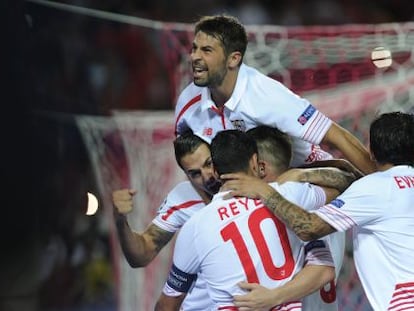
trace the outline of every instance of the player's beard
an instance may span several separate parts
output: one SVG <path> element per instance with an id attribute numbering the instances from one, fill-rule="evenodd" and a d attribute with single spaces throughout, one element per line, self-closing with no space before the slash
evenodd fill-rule
<path id="1" fill-rule="evenodd" d="M 196 86 L 203 87 L 208 87 L 215 88 L 221 86 L 226 76 L 228 71 L 225 63 L 223 63 L 218 70 L 214 71 L 212 71 L 208 69 L 205 73 L 206 73 L 206 77 L 203 79 L 198 78 L 194 78 L 194 83 Z"/>

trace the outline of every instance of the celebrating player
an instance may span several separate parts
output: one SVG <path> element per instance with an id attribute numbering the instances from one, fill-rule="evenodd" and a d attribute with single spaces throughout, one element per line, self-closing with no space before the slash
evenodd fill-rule
<path id="1" fill-rule="evenodd" d="M 231 195 L 261 198 L 267 206 L 304 240 L 316 239 L 337 231 L 353 229 L 354 259 L 356 268 L 364 290 L 371 305 L 375 311 L 392 310 L 414 310 L 414 230 L 414 215 L 413 211 L 414 191 L 414 115 L 399 112 L 381 114 L 370 125 L 370 152 L 377 166 L 377 172 L 367 175 L 356 181 L 333 201 L 314 212 L 310 213 L 300 208 L 278 191 L 259 180 L 254 181 L 244 178 L 244 182 L 225 182 L 224 189 L 231 190 Z M 243 185 L 248 182 L 262 183 L 262 187 L 254 186 L 254 193 Z M 235 174 L 223 175 L 223 178 L 238 178 Z"/>
<path id="2" fill-rule="evenodd" d="M 174 252 L 173 266 L 163 292 L 156 306 L 156 310 L 177 310 L 199 272 L 208 285 L 209 294 L 215 303 L 215 310 L 234 310 L 233 295 L 243 293 L 236 284 L 245 279 L 274 287 L 285 284 L 302 268 L 305 248 L 301 241 L 292 232 L 288 232 L 280 221 L 268 213 L 261 202 L 244 198 L 240 198 L 229 201 L 223 201 L 223 193 L 219 193 L 208 206 L 197 213 L 183 226 L 178 235 Z M 232 130 L 219 133 L 212 141 L 212 156 L 215 169 L 219 172 L 239 171 L 255 175 L 263 174 L 264 168 L 257 160 L 257 146 L 254 140 L 241 131 Z M 287 285 L 292 290 L 282 290 L 278 295 L 272 290 L 272 305 L 287 304 L 283 307 L 298 311 L 301 305 L 298 299 L 318 289 L 333 277 L 331 257 L 324 241 L 316 241 L 306 246 L 307 257 L 307 268 L 316 264 L 319 271 L 305 284 L 309 286 L 309 282 L 314 285 L 309 287 L 295 283 L 301 278 L 297 277 Z M 280 187 L 276 184 L 271 184 L 290 196 L 293 201 L 311 207 L 319 206 L 327 198 L 322 188 L 307 184 L 287 183 Z M 267 238 L 272 233 L 278 232 L 281 245 Z M 288 166 L 290 158 L 288 156 L 283 165 Z"/>
<path id="3" fill-rule="evenodd" d="M 286 172 L 295 171 L 295 174 L 288 176 L 303 177 L 307 177 L 307 180 L 302 179 L 302 181 L 310 182 L 327 187 L 334 187 L 341 192 L 347 188 L 354 179 L 355 168 L 344 160 L 339 161 L 341 166 L 352 172 L 350 175 L 343 173 L 332 168 L 304 169 L 289 169 L 288 166 L 292 154 L 291 149 L 290 142 L 286 134 L 281 133 L 278 129 L 266 126 L 259 126 L 249 130 L 245 133 L 256 141 L 258 148 L 258 156 L 259 170 L 262 175 L 262 179 L 266 182 L 280 181 L 281 177 L 286 178 Z M 345 248 L 345 233 L 341 232 L 337 232 L 326 237 L 335 265 L 336 278 L 316 292 L 304 297 L 303 302 L 303 310 L 334 311 L 338 310 L 338 302 L 336 298 L 336 282 L 342 266 Z M 245 307 L 252 304 L 251 300 L 246 300 L 244 296 L 236 296 L 236 306 Z M 330 160 L 329 165 L 338 165 L 337 160 Z M 246 289 L 251 287 L 248 285 L 244 284 Z M 249 298 L 256 294 L 253 291 Z"/>
<path id="4" fill-rule="evenodd" d="M 196 212 L 209 203 L 213 194 L 217 192 L 220 184 L 214 177 L 209 145 L 199 137 L 191 133 L 187 132 L 174 141 L 175 154 L 178 165 L 183 169 L 189 180 L 180 183 L 170 191 L 159 209 L 155 218 L 142 233 L 134 232 L 128 224 L 126 215 L 133 210 L 133 197 L 136 191 L 129 189 L 117 190 L 113 192 L 114 215 L 119 238 L 123 253 L 131 267 L 143 267 L 149 264 L 165 245 L 170 241 L 177 230 Z M 200 277 L 194 291 L 186 299 L 183 304 L 184 310 L 206 310 L 211 303 Z"/>
<path id="5" fill-rule="evenodd" d="M 355 136 L 331 120 L 318 110 L 307 100 L 298 96 L 277 81 L 244 64 L 243 59 L 247 46 L 247 36 L 244 26 L 234 17 L 222 15 L 202 17 L 196 24 L 191 52 L 191 58 L 193 74 L 193 82 L 186 87 L 179 96 L 175 110 L 175 123 L 177 136 L 190 127 L 195 133 L 209 142 L 220 131 L 228 129 L 239 129 L 244 131 L 262 124 L 274 127 L 292 136 L 293 150 L 292 167 L 300 166 L 319 160 L 328 159 L 332 156 L 320 148 L 318 144 L 325 143 L 334 147 L 340 151 L 342 155 L 364 173 L 372 172 L 375 168 L 367 150 Z"/>

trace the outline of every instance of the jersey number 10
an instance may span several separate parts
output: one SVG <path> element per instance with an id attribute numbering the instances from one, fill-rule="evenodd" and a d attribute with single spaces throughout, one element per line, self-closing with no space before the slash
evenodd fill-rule
<path id="1" fill-rule="evenodd" d="M 252 212 L 248 220 L 248 225 L 262 262 L 264 269 L 269 277 L 274 280 L 282 280 L 290 277 L 294 270 L 295 264 L 285 225 L 270 212 L 267 208 L 263 207 Z M 234 222 L 232 222 L 221 230 L 221 235 L 224 241 L 231 240 L 235 248 L 247 277 L 247 281 L 251 283 L 260 283 L 258 276 L 251 257 L 241 234 L 237 226 Z M 285 259 L 285 263 L 280 267 L 275 266 L 272 259 L 272 255 L 269 250 L 264 236 L 260 226 L 262 221 L 269 218 L 272 219 L 276 227 Z"/>

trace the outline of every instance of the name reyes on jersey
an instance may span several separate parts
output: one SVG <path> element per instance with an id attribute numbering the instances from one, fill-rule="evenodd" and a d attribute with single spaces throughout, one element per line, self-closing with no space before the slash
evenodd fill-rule
<path id="1" fill-rule="evenodd" d="M 262 207 L 264 206 L 261 200 L 257 199 L 240 198 L 233 200 L 232 200 L 227 204 L 216 209 L 219 217 L 221 221 L 234 217 L 240 214 L 241 212 L 248 211 L 252 208 L 255 209 L 258 207 Z M 248 205 L 250 200 L 253 204 Z"/>

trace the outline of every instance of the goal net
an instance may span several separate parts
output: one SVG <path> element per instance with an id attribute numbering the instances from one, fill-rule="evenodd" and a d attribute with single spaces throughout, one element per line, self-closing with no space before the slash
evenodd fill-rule
<path id="1" fill-rule="evenodd" d="M 152 263 L 141 269 L 132 269 L 125 259 L 118 243 L 112 212 L 111 194 L 114 189 L 129 188 L 139 190 L 134 199 L 134 210 L 127 216 L 130 227 L 137 231 L 143 231 L 153 218 L 164 197 L 173 186 L 184 179 L 183 173 L 177 169 L 173 149 L 173 116 L 171 112 L 114 112 L 113 117 L 77 116 L 76 121 L 88 149 L 97 184 L 99 188 L 101 201 L 108 223 L 117 283 L 117 294 L 119 305 L 119 310 L 152 310 L 169 271 L 172 248 L 172 243 L 165 247 Z"/>
<path id="2" fill-rule="evenodd" d="M 113 222 L 110 197 L 112 190 L 128 186 L 138 190 L 134 211 L 128 218 L 132 228 L 140 232 L 149 224 L 163 198 L 176 183 L 184 178 L 174 159 L 173 148 L 173 107 L 178 94 L 191 79 L 190 66 L 188 57 L 192 39 L 192 24 L 166 23 L 59 4 L 51 4 L 47 1 L 30 0 L 35 4 L 66 12 L 60 14 L 59 22 L 75 19 L 78 26 L 83 23 L 88 26 L 87 39 L 83 43 L 96 54 L 89 56 L 94 64 L 100 62 L 100 67 L 91 66 L 93 94 L 103 95 L 96 98 L 108 105 L 110 115 L 104 117 L 90 116 L 78 116 L 77 123 L 89 153 L 111 237 L 113 262 L 115 266 L 120 311 L 133 310 L 151 310 L 159 294 L 169 268 L 172 243 L 146 268 L 132 269 L 126 262 L 119 247 Z M 414 94 L 414 23 L 371 24 L 356 24 L 339 26 L 284 27 L 274 25 L 256 26 L 246 26 L 250 40 L 244 62 L 284 84 L 298 94 L 309 99 L 317 108 L 360 138 L 363 143 L 367 145 L 369 123 L 379 113 L 397 110 L 413 112 Z M 370 310 L 353 265 L 352 246 L 348 235 L 346 255 L 338 282 L 338 297 L 341 311 Z M 133 105 L 124 105 L 123 97 L 111 97 L 117 99 L 108 103 L 108 97 L 102 90 L 103 79 L 119 73 L 122 78 L 111 80 L 112 95 L 121 89 L 123 93 L 132 90 Z M 391 52 L 392 64 L 385 68 L 376 68 L 371 60 L 371 52 L 378 47 L 383 47 Z M 137 68 L 146 67 L 143 75 L 121 75 L 122 71 L 110 71 L 116 64 L 123 62 L 132 66 L 131 59 L 139 58 Z M 155 98 L 162 102 L 166 112 L 155 111 L 144 104 Z M 136 45 L 137 49 L 121 51 L 120 42 L 114 39 L 129 33 L 127 48 Z M 111 40 L 100 40 L 91 38 L 102 38 L 103 29 L 111 35 Z M 146 48 L 146 55 L 135 56 L 144 43 Z M 32 15 L 40 14 L 40 6 L 30 11 Z M 60 27 L 56 36 L 61 36 L 66 28 Z M 159 84 L 163 77 L 168 80 L 168 85 Z M 116 54 L 116 61 L 101 56 L 109 54 L 112 58 Z M 131 111 L 143 107 L 149 111 Z M 80 49 L 80 44 L 67 49 Z M 130 88 L 121 88 L 127 83 Z"/>

